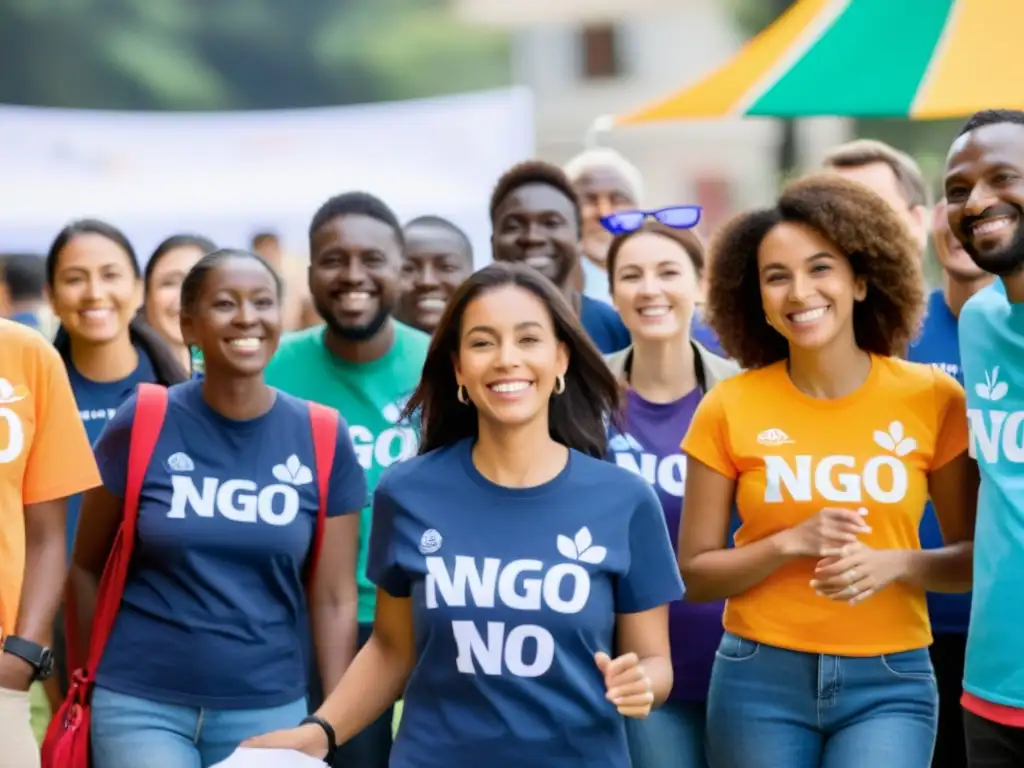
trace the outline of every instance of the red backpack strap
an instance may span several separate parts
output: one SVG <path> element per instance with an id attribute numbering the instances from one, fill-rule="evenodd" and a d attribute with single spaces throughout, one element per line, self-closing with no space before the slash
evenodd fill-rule
<path id="1" fill-rule="evenodd" d="M 90 678 L 94 675 L 119 609 L 134 545 L 136 526 L 143 481 L 160 434 L 167 410 L 168 394 L 165 388 L 157 384 L 142 383 L 138 385 L 136 407 L 131 432 L 122 521 L 103 573 L 98 593 L 90 642 L 87 668 Z"/>
<path id="2" fill-rule="evenodd" d="M 322 547 L 326 520 L 330 477 L 332 472 L 338 436 L 339 415 L 336 410 L 316 403 L 309 403 L 309 411 L 312 430 L 316 475 L 319 497 L 319 504 L 309 568 L 307 575 L 307 588 L 311 587 Z"/>

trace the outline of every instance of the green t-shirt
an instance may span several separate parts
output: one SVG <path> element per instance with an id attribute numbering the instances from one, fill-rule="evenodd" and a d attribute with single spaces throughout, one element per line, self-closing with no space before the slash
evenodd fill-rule
<path id="1" fill-rule="evenodd" d="M 358 570 L 359 603 L 358 616 L 359 623 L 372 623 L 375 609 L 375 586 L 365 578 L 371 520 L 372 494 L 384 469 L 397 462 L 416 455 L 419 439 L 411 425 L 401 425 L 396 423 L 406 401 L 419 383 L 430 339 L 428 335 L 393 320 L 396 337 L 391 349 L 382 357 L 372 362 L 354 363 L 339 358 L 328 351 L 324 343 L 325 326 L 319 326 L 287 335 L 282 338 L 279 349 L 266 369 L 266 380 L 268 384 L 294 396 L 337 409 L 347 423 L 357 456 L 365 471 L 370 498 L 361 513 Z"/>

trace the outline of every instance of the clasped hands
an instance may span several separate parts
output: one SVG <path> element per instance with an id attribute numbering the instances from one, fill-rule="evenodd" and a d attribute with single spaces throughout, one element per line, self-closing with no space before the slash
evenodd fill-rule
<path id="1" fill-rule="evenodd" d="M 867 599 L 903 575 L 907 565 L 906 551 L 902 550 L 871 548 L 857 537 L 872 531 L 865 519 L 868 510 L 862 508 L 857 510 L 827 507 L 803 523 L 783 532 L 786 550 L 789 554 L 819 558 L 810 587 L 823 597 L 855 604 Z"/>

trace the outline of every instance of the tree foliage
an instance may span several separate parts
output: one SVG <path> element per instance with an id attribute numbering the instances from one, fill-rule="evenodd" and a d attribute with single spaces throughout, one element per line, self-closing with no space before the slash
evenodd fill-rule
<path id="1" fill-rule="evenodd" d="M 504 85 L 509 81 L 508 44 L 505 36 L 457 24 L 443 0 L 2 0 L 0 10 L 0 102 L 82 108 L 181 110 L 283 108 L 353 103 L 449 93 Z"/>

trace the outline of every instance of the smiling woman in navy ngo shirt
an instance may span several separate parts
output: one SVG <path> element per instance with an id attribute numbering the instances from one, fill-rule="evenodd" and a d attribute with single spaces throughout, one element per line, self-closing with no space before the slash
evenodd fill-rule
<path id="1" fill-rule="evenodd" d="M 245 739 L 271 728 L 288 726 L 306 716 L 308 623 L 312 619 L 319 669 L 325 685 L 334 686 L 355 651 L 357 512 L 365 504 L 366 484 L 343 420 L 338 423 L 326 508 L 323 549 L 307 601 L 302 582 L 310 556 L 320 502 L 309 404 L 266 386 L 262 371 L 277 346 L 281 325 L 281 283 L 263 259 L 245 252 L 218 251 L 201 258 L 182 283 L 182 330 L 185 341 L 202 349 L 206 377 L 169 388 L 167 414 L 142 486 L 135 548 L 121 606 L 98 668 L 90 731 L 94 763 L 101 768 L 127 768 L 142 763 L 157 768 L 204 768 L 224 759 Z M 85 617 L 93 616 L 96 587 L 121 519 L 131 431 L 136 409 L 135 395 L 119 408 L 94 447 L 105 486 L 85 496 L 70 576 Z"/>
<path id="2" fill-rule="evenodd" d="M 672 684 L 666 605 L 682 595 L 682 586 L 657 495 L 641 477 L 602 460 L 607 446 L 605 423 L 618 406 L 619 386 L 588 339 L 568 303 L 545 278 L 526 266 L 495 263 L 469 277 L 450 300 L 430 346 L 422 380 L 408 407 L 422 414 L 421 455 L 388 469 L 375 492 L 369 573 L 380 589 L 373 635 L 317 714 L 321 722 L 252 741 L 253 746 L 294 748 L 319 757 L 360 731 L 404 691 L 404 712 L 391 756 L 391 768 L 629 767 L 624 717 L 645 717 L 666 698 Z"/>

